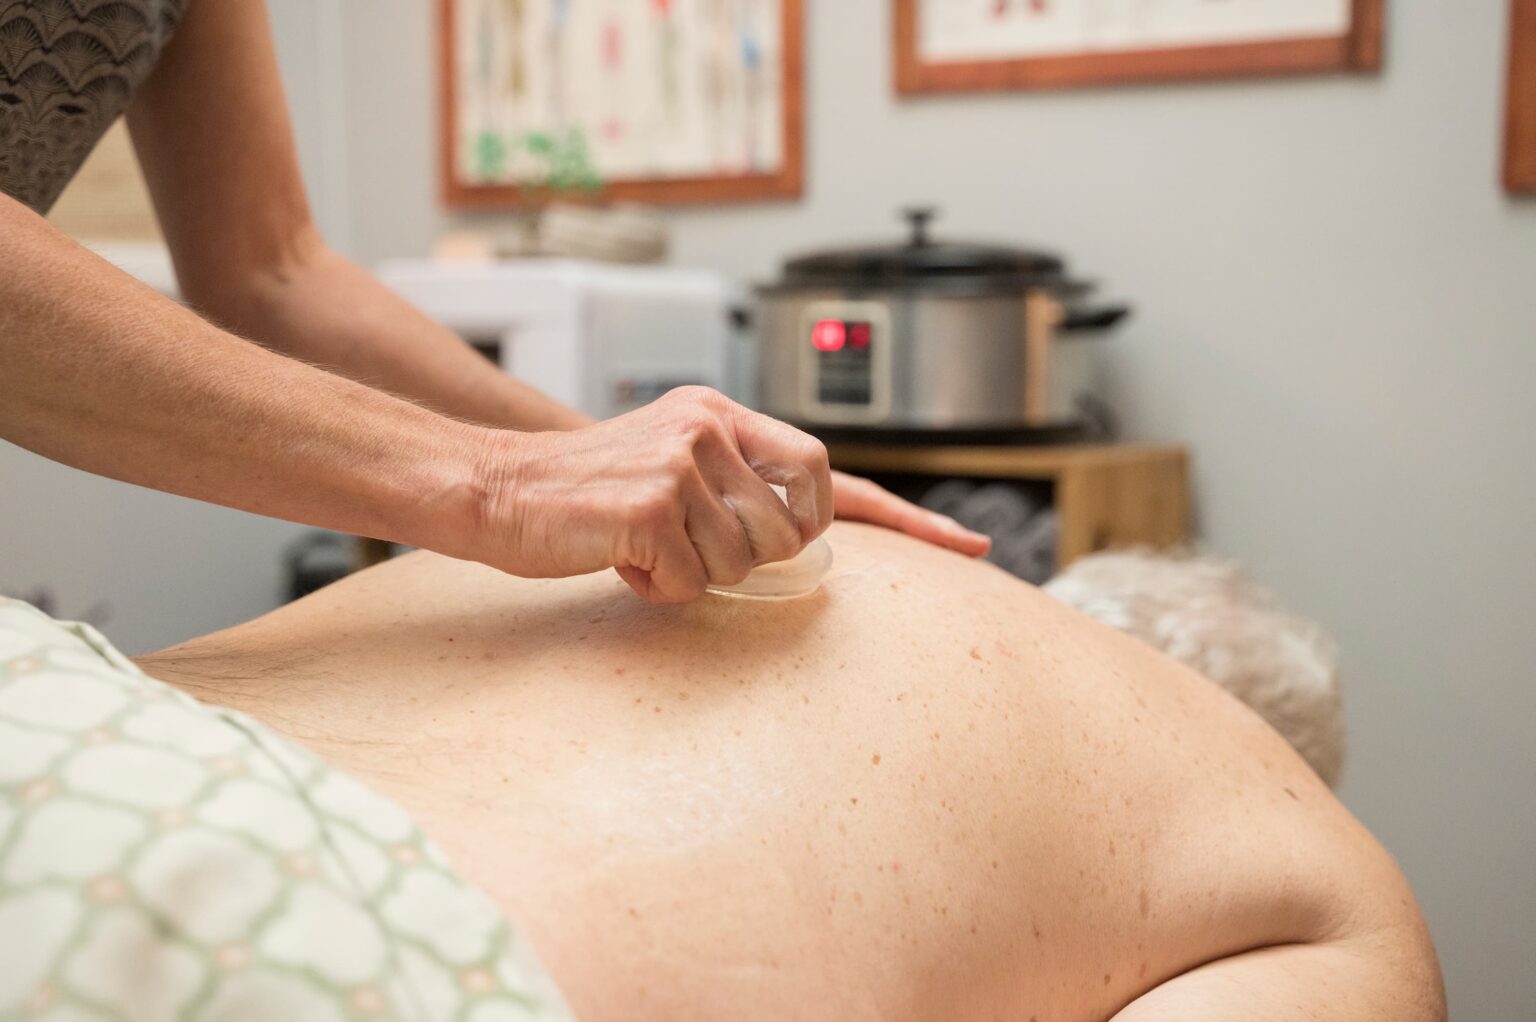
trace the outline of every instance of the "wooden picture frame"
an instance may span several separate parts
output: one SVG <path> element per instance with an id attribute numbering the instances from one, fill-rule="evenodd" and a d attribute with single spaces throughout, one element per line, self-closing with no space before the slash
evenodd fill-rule
<path id="1" fill-rule="evenodd" d="M 923 59 L 920 48 L 920 0 L 894 0 L 894 64 L 896 88 L 900 95 L 973 91 L 1053 89 L 1161 82 L 1339 72 L 1374 72 L 1381 67 L 1385 0 L 1351 0 L 1350 27 L 1340 36 L 1271 39 L 1153 49 L 1100 50 L 1046 56 L 930 62 Z"/>
<path id="2" fill-rule="evenodd" d="M 1511 0 L 1511 19 L 1503 176 L 1505 188 L 1511 193 L 1536 194 L 1536 0 Z"/>
<path id="3" fill-rule="evenodd" d="M 596 189 L 554 192 L 515 184 L 487 184 L 462 180 L 455 157 L 458 101 L 454 61 L 457 50 L 455 0 L 438 0 L 439 158 L 440 197 L 445 206 L 460 209 L 509 209 L 533 207 L 550 198 L 583 202 L 629 201 L 662 205 L 722 203 L 796 198 L 802 194 L 804 179 L 804 0 L 781 0 L 782 162 L 776 172 L 684 177 L 659 177 L 610 181 Z"/>

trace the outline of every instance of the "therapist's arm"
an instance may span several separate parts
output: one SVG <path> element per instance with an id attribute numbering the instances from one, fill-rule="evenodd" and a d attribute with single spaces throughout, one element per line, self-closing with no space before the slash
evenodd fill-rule
<path id="1" fill-rule="evenodd" d="M 483 488 L 483 462 L 501 432 L 463 423 L 237 338 L 149 288 L 69 239 L 33 212 L 0 193 L 0 380 L 0 437 L 58 461 L 101 475 L 242 509 L 324 527 L 426 545 L 461 546 L 479 518 L 474 491 Z"/>
<path id="2" fill-rule="evenodd" d="M 270 348 L 466 420 L 523 430 L 571 429 L 592 420 L 503 373 L 448 330 L 435 323 L 324 243 L 313 223 L 298 168 L 290 124 L 262 0 L 195 0 L 150 79 L 135 97 L 129 113 L 129 125 L 187 301 L 208 318 Z"/>
<path id="3" fill-rule="evenodd" d="M 469 421 L 522 430 L 568 430 L 593 421 L 507 375 L 322 242 L 312 220 L 295 155 L 291 128 L 262 0 L 195 0 L 153 75 L 136 97 L 128 115 L 130 127 L 186 297 L 202 314 L 265 346 Z M 974 556 L 986 551 L 987 539 L 884 491 L 871 482 L 835 473 L 834 496 L 837 517 L 873 522 Z"/>
<path id="4" fill-rule="evenodd" d="M 825 450 L 813 439 L 701 388 L 682 388 L 637 411 L 572 431 L 518 432 L 459 421 L 236 337 L 160 295 L 65 237 L 36 214 L 0 193 L 0 437 L 55 460 L 117 479 L 289 520 L 422 546 L 526 576 L 568 576 L 614 566 L 644 597 L 662 603 L 695 598 L 708 583 L 738 582 L 755 563 L 787 558 L 830 523 L 833 503 Z M 769 489 L 770 481 L 789 487 L 789 509 Z"/>

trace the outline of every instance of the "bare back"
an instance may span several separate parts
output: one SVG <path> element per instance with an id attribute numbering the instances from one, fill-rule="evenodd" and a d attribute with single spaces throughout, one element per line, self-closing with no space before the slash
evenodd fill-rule
<path id="1" fill-rule="evenodd" d="M 1412 926 L 1411 896 L 1387 857 L 1274 732 L 1230 697 L 1158 655 L 991 568 L 870 528 L 839 525 L 829 534 L 839 563 L 817 596 L 779 605 L 711 597 L 686 607 L 649 607 L 610 574 L 556 581 L 521 581 L 480 566 L 419 553 L 365 572 L 261 619 L 140 661 L 149 673 L 259 718 L 405 805 L 469 878 L 488 890 L 527 933 L 582 1018 L 933 1018 L 1106 1019 L 1172 976 L 1252 949 L 1340 940 L 1375 926 Z"/>

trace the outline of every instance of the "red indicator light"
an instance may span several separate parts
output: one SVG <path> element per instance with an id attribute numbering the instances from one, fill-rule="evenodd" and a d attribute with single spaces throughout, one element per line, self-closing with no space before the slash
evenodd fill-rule
<path id="1" fill-rule="evenodd" d="M 862 350 L 868 348 L 871 342 L 872 329 L 868 322 L 856 322 L 848 324 L 847 335 L 848 343 L 852 348 Z"/>
<path id="2" fill-rule="evenodd" d="M 812 332 L 812 338 L 813 346 L 820 352 L 835 352 L 840 350 L 844 347 L 846 340 L 846 329 L 843 321 L 833 320 L 823 320 L 816 323 Z"/>

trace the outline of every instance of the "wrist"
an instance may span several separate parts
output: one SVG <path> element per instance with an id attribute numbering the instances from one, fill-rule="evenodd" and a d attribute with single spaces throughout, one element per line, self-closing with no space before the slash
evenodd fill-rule
<path id="1" fill-rule="evenodd" d="M 455 557 L 508 567 L 516 561 L 519 547 L 518 526 L 522 515 L 512 506 L 525 487 L 520 484 L 539 445 L 539 434 L 465 424 L 443 487 L 444 498 L 437 510 L 428 512 L 433 521 L 425 526 L 429 530 L 438 529 L 430 548 Z"/>
<path id="2" fill-rule="evenodd" d="M 489 496 L 495 492 L 497 440 L 500 430 L 437 417 L 432 439 L 421 448 L 402 488 L 390 496 L 390 506 L 399 512 L 391 526 L 391 535 L 381 537 L 458 558 L 477 559 Z"/>

